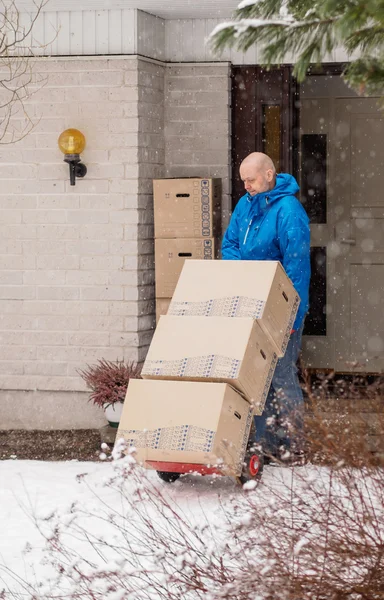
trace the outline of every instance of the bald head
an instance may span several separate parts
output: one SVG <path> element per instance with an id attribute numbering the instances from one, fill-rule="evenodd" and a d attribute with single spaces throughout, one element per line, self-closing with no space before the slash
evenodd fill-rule
<path id="1" fill-rule="evenodd" d="M 244 184 L 246 191 L 252 196 L 272 189 L 275 185 L 276 172 L 275 167 L 270 157 L 263 153 L 255 152 L 247 156 L 242 162 L 240 166 L 240 176 Z"/>

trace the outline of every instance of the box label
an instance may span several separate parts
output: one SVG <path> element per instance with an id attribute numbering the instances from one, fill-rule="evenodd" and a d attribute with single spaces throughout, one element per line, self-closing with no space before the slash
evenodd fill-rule
<path id="1" fill-rule="evenodd" d="M 159 428 L 152 430 L 120 430 L 119 432 L 124 438 L 128 445 L 138 448 L 161 449 L 179 451 L 187 451 L 210 452 L 214 445 L 215 435 L 215 431 L 191 425 L 182 425 L 178 426 Z"/>
<path id="2" fill-rule="evenodd" d="M 265 301 L 243 296 L 233 296 L 215 299 L 210 299 L 205 301 L 193 302 L 188 301 L 182 302 L 172 301 L 168 314 L 176 316 L 212 316 L 235 317 L 250 317 L 254 319 L 261 318 L 265 307 Z"/>
<path id="3" fill-rule="evenodd" d="M 190 377 L 222 378 L 229 379 L 237 379 L 240 371 L 241 360 L 229 357 L 211 354 L 211 355 L 192 357 L 186 357 L 176 360 L 146 360 L 142 371 L 142 375 L 159 376 Z"/>

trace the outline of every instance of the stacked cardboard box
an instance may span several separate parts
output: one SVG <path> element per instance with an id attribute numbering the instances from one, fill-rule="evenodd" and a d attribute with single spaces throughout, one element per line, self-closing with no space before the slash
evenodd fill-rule
<path id="1" fill-rule="evenodd" d="M 217 257 L 219 246 L 217 239 L 220 235 L 221 223 L 221 181 L 217 179 L 209 179 L 192 178 L 188 179 L 170 179 L 154 180 L 153 188 L 154 192 L 155 252 L 156 317 L 166 313 L 181 270 L 186 259 L 198 259 L 211 260 Z"/>
<path id="2" fill-rule="evenodd" d="M 147 466 L 158 470 L 184 472 L 205 468 L 205 472 L 219 467 L 220 473 L 240 475 L 253 414 L 261 414 L 278 357 L 284 354 L 298 306 L 298 296 L 280 264 L 276 262 L 190 260 L 185 263 L 171 302 L 167 316 L 161 316 L 142 371 L 143 380 L 130 383 L 118 435 L 123 437 L 138 450 L 138 459 Z"/>

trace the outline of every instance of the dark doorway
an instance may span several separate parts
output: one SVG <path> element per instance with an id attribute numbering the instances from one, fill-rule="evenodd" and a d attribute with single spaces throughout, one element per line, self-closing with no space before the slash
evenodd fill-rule
<path id="1" fill-rule="evenodd" d="M 234 207 L 239 199 L 244 194 L 242 182 L 239 177 L 239 167 L 242 160 L 250 153 L 256 151 L 266 152 L 274 161 L 278 172 L 289 172 L 296 176 L 298 171 L 298 137 L 299 99 L 298 86 L 292 75 L 292 67 L 287 66 L 267 71 L 258 66 L 235 66 L 232 71 L 232 207 Z"/>

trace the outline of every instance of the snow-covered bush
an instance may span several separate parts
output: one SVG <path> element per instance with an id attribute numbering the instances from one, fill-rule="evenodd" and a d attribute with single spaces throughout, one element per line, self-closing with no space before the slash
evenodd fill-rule
<path id="1" fill-rule="evenodd" d="M 111 502 L 100 496 L 97 487 L 93 488 L 95 501 L 91 503 L 74 502 L 67 511 L 48 515 L 37 523 L 46 540 L 44 554 L 46 577 L 41 584 L 25 584 L 22 596 L 40 600 L 220 600 L 382 600 L 384 587 L 384 468 L 371 464 L 371 455 L 362 442 L 359 446 L 359 466 L 349 460 L 350 432 L 339 428 L 336 435 L 318 415 L 312 422 L 311 442 L 319 456 L 325 457 L 325 465 L 310 464 L 300 468 L 271 468 L 255 489 L 245 489 L 228 486 L 228 495 L 224 491 L 214 519 L 202 504 L 198 517 L 178 507 L 177 497 L 187 493 L 193 495 L 193 478 L 189 476 L 170 486 L 157 480 L 135 463 L 133 450 L 124 455 L 123 446 L 117 444 L 110 464 L 109 475 L 102 485 L 111 491 Z M 81 478 L 81 485 L 90 486 L 86 475 Z M 4 590 L 3 597 L 10 598 L 11 594 Z"/>

